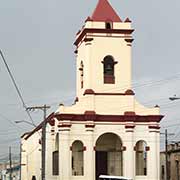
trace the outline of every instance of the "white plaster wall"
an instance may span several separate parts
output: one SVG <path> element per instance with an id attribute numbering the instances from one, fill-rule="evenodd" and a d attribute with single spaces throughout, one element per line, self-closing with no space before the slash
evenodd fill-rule
<path id="1" fill-rule="evenodd" d="M 123 168 L 124 176 L 133 178 L 134 180 L 138 180 L 142 179 L 147 180 L 158 180 L 158 169 L 159 163 L 158 165 L 159 154 L 156 148 L 160 145 L 157 142 L 158 138 L 157 133 L 151 133 L 147 127 L 147 125 L 137 125 L 133 132 L 127 133 L 123 125 L 105 125 L 101 124 L 97 124 L 94 129 L 94 132 L 88 132 L 85 128 L 85 124 L 72 124 L 71 130 L 68 132 L 61 132 L 60 141 L 63 147 L 64 148 L 60 148 L 60 155 L 61 165 L 60 170 L 60 174 L 68 174 L 70 180 L 78 179 L 87 180 L 95 180 L 95 152 L 93 148 L 95 147 L 97 139 L 104 133 L 113 133 L 119 136 L 124 144 L 122 145 L 126 147 L 126 151 L 123 152 Z M 71 151 L 68 151 L 73 142 L 79 140 L 83 142 L 84 146 L 86 146 L 86 151 L 84 151 L 84 171 L 85 173 L 83 177 L 79 176 L 72 176 L 71 163 L 71 158 L 72 154 Z M 148 175 L 146 176 L 135 176 L 135 154 L 134 147 L 138 141 L 145 140 L 150 147 L 150 151 L 148 151 L 148 161 L 147 159 L 148 165 L 147 169 Z M 68 145 L 64 146 L 64 141 L 68 141 Z M 93 174 L 89 175 L 89 170 Z M 60 177 L 65 180 L 64 176 Z M 66 161 L 64 160 L 66 156 Z M 62 168 L 67 167 L 64 169 Z M 63 162 L 62 160 L 63 157 Z"/>
<path id="2" fill-rule="evenodd" d="M 81 100 L 74 105 L 70 106 L 60 106 L 58 111 L 56 112 L 67 113 L 78 113 L 82 114 L 86 111 L 89 110 L 96 111 L 97 114 L 103 114 L 120 115 L 124 115 L 124 112 L 128 111 L 132 111 L 134 112 L 138 115 L 159 115 L 159 109 L 158 107 L 154 108 L 149 108 L 145 107 L 136 101 L 134 96 L 123 96 L 125 95 L 119 96 L 120 95 L 116 96 L 90 95 L 85 95 L 78 100 Z M 108 108 L 108 112 L 107 110 Z"/>
<path id="3" fill-rule="evenodd" d="M 83 94 L 85 89 L 92 89 L 96 92 L 103 92 L 124 93 L 127 89 L 131 89 L 131 47 L 127 45 L 127 41 L 126 43 L 125 38 L 99 37 L 95 37 L 91 36 L 93 37 L 93 41 L 91 43 L 87 42 L 87 43 L 83 42 L 78 49 L 77 62 L 78 67 L 77 68 L 77 84 L 78 90 L 77 94 L 80 98 Z M 106 55 L 111 55 L 115 58 L 113 59 L 118 62 L 115 66 L 115 84 L 104 84 L 103 75 L 103 65 L 102 61 Z M 81 60 L 82 62 L 83 60 L 84 68 L 84 88 L 80 90 L 80 74 L 79 69 Z"/>

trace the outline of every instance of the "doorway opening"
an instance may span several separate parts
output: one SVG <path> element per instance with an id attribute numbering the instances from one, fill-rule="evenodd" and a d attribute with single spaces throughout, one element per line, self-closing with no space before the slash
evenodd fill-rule
<path id="1" fill-rule="evenodd" d="M 107 175 L 122 176 L 123 174 L 123 161 L 122 154 L 123 156 L 122 149 L 122 142 L 120 138 L 115 134 L 111 133 L 107 133 L 102 135 L 98 138 L 98 139 L 96 143 L 96 180 L 98 180 L 98 177 L 101 175 Z"/>

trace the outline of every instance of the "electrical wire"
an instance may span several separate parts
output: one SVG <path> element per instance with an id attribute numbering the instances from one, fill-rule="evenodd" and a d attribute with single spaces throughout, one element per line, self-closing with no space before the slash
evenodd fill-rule
<path id="1" fill-rule="evenodd" d="M 5 65 L 9 75 L 12 81 L 15 88 L 22 103 L 23 107 L 24 107 L 27 114 L 33 124 L 35 125 L 35 124 L 32 118 L 30 113 L 29 112 L 28 110 L 27 112 L 27 107 L 24 100 L 22 95 L 18 87 L 14 77 L 13 78 L 13 74 L 11 72 L 6 60 L 5 59 L 5 58 L 1 50 L 0 49 L 0 54 Z"/>
<path id="2" fill-rule="evenodd" d="M 18 126 L 12 121 L 6 117 L 2 114 L 0 112 L 0 117 L 5 120 L 9 122 L 12 126 L 13 124 L 13 128 L 15 126 L 19 129 L 24 130 L 26 130 Z"/>
<path id="3" fill-rule="evenodd" d="M 138 88 L 148 86 L 155 86 L 160 84 L 167 83 L 170 81 L 171 84 L 173 79 L 176 80 L 180 80 L 180 77 L 177 76 L 180 76 L 180 74 L 175 74 L 177 75 L 173 75 L 166 78 L 155 81 L 152 81 L 145 83 L 142 84 L 136 83 L 133 84 L 133 88 Z M 105 91 L 106 93 L 106 91 L 115 90 L 127 90 L 125 89 L 129 86 L 124 85 L 124 86 L 117 88 L 112 88 Z M 37 99 L 33 99 L 35 100 L 33 101 L 34 100 L 28 101 L 25 103 L 30 102 L 28 103 L 32 102 L 31 103 L 38 100 L 44 99 L 45 98 L 41 98 Z M 72 98 L 70 98 L 63 100 L 62 101 L 65 102 L 73 99 L 73 95 Z M 53 102 L 52 105 L 54 105 L 60 102 L 60 101 L 55 101 L 57 102 Z M 14 106 L 18 104 L 8 104 L 7 105 L 11 106 L 15 105 Z"/>
<path id="4" fill-rule="evenodd" d="M 136 89 L 139 88 L 147 86 L 153 86 L 162 84 L 170 82 L 171 84 L 172 82 L 172 80 L 180 80 L 180 75 L 179 73 L 171 76 L 169 76 L 168 77 L 155 81 L 150 81 L 145 83 L 139 84 L 141 83 L 132 83 L 132 88 Z M 113 90 L 126 90 L 129 86 L 129 84 L 125 85 L 124 85 L 120 87 L 112 88 L 106 90 L 103 92 L 107 92 Z"/>

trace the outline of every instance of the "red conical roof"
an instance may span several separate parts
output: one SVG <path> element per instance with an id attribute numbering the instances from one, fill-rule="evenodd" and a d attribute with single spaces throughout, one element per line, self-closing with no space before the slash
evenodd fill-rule
<path id="1" fill-rule="evenodd" d="M 99 0 L 99 1 L 95 9 L 91 18 L 94 21 L 107 21 L 118 22 L 122 22 L 120 18 L 112 7 L 108 1 L 109 0 Z"/>

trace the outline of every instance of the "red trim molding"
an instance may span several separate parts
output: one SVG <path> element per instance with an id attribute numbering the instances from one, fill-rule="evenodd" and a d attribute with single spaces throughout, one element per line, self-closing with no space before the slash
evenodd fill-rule
<path id="1" fill-rule="evenodd" d="M 95 112 L 87 113 L 87 112 L 84 114 L 55 114 L 55 116 L 58 120 L 62 120 L 79 121 L 88 121 L 90 120 L 96 122 L 160 122 L 161 120 L 164 116 L 160 115 L 105 115 L 95 114 Z"/>
<path id="2" fill-rule="evenodd" d="M 127 150 L 126 146 L 123 146 L 121 149 L 122 151 L 126 151 Z"/>
<path id="3" fill-rule="evenodd" d="M 91 89 L 86 89 L 83 95 L 94 95 L 96 93 Z"/>
<path id="4" fill-rule="evenodd" d="M 87 121 L 94 121 L 95 118 L 96 120 L 96 112 L 94 111 L 85 111 L 84 115 L 84 119 Z"/>
<path id="5" fill-rule="evenodd" d="M 115 76 L 111 75 L 104 75 L 104 84 L 115 84 Z"/>
<path id="6" fill-rule="evenodd" d="M 26 166 L 26 164 L 21 164 L 21 166 Z"/>
<path id="7" fill-rule="evenodd" d="M 134 90 L 129 89 L 125 91 L 125 95 L 134 95 L 136 94 L 132 91 Z"/>
<path id="8" fill-rule="evenodd" d="M 135 125 L 125 125 L 125 128 L 128 129 L 134 129 L 135 127 Z"/>
<path id="9" fill-rule="evenodd" d="M 70 124 L 61 124 L 57 126 L 60 128 L 71 128 L 72 125 Z"/>
<path id="10" fill-rule="evenodd" d="M 85 21 L 85 22 L 90 21 L 94 21 L 88 16 L 86 20 Z"/>
<path id="11" fill-rule="evenodd" d="M 86 151 L 87 149 L 87 147 L 85 145 L 83 148 L 83 151 Z M 74 150 L 73 149 L 71 145 L 70 147 L 70 151 Z"/>
<path id="12" fill-rule="evenodd" d="M 88 128 L 94 128 L 96 126 L 93 124 L 86 124 L 85 127 Z"/>
<path id="13" fill-rule="evenodd" d="M 145 149 L 146 151 L 150 151 L 150 147 L 148 146 L 146 146 Z M 135 145 L 134 147 L 134 151 L 137 151 L 137 147 Z"/>
<path id="14" fill-rule="evenodd" d="M 135 131 L 131 130 L 126 130 L 126 132 L 130 132 L 133 133 Z"/>
<path id="15" fill-rule="evenodd" d="M 149 129 L 158 129 L 159 131 L 160 127 L 155 125 L 151 125 L 150 124 Z"/>
<path id="16" fill-rule="evenodd" d="M 76 97 L 74 102 L 77 103 L 75 102 L 79 102 L 79 98 L 77 97 Z"/>
<path id="17" fill-rule="evenodd" d="M 124 40 L 128 43 L 131 43 L 135 40 L 133 39 L 126 39 Z"/>
<path id="18" fill-rule="evenodd" d="M 53 119 L 52 118 L 49 122 L 49 123 L 51 126 L 55 126 L 55 120 Z"/>
<path id="19" fill-rule="evenodd" d="M 52 120 L 53 117 L 54 119 L 54 115 L 55 113 L 54 112 L 52 113 L 42 122 L 32 131 L 24 138 L 26 140 L 33 135 L 33 134 L 41 129 L 45 120 L 46 124 L 47 123 Z"/>
<path id="20" fill-rule="evenodd" d="M 93 41 L 93 38 L 85 38 L 84 40 L 85 42 L 89 42 Z"/>
<path id="21" fill-rule="evenodd" d="M 85 90 L 83 95 L 104 95 L 119 96 L 123 96 L 130 95 L 128 96 L 132 95 L 136 95 L 135 94 L 133 91 L 129 89 L 124 92 L 126 93 L 97 93 L 93 90 L 91 89 L 87 89 Z"/>
<path id="22" fill-rule="evenodd" d="M 128 115 L 131 116 L 129 115 L 133 116 L 137 114 L 136 113 L 132 111 L 128 111 L 124 112 L 124 115 Z"/>
<path id="23" fill-rule="evenodd" d="M 134 30 L 135 29 L 102 29 L 90 28 L 92 29 L 88 28 L 86 28 L 82 30 L 80 34 L 77 38 L 75 42 L 73 42 L 75 43 L 73 44 L 77 46 L 82 40 L 84 36 L 88 33 L 98 33 L 102 34 L 103 33 L 108 34 L 106 33 L 115 34 L 132 34 Z"/>

